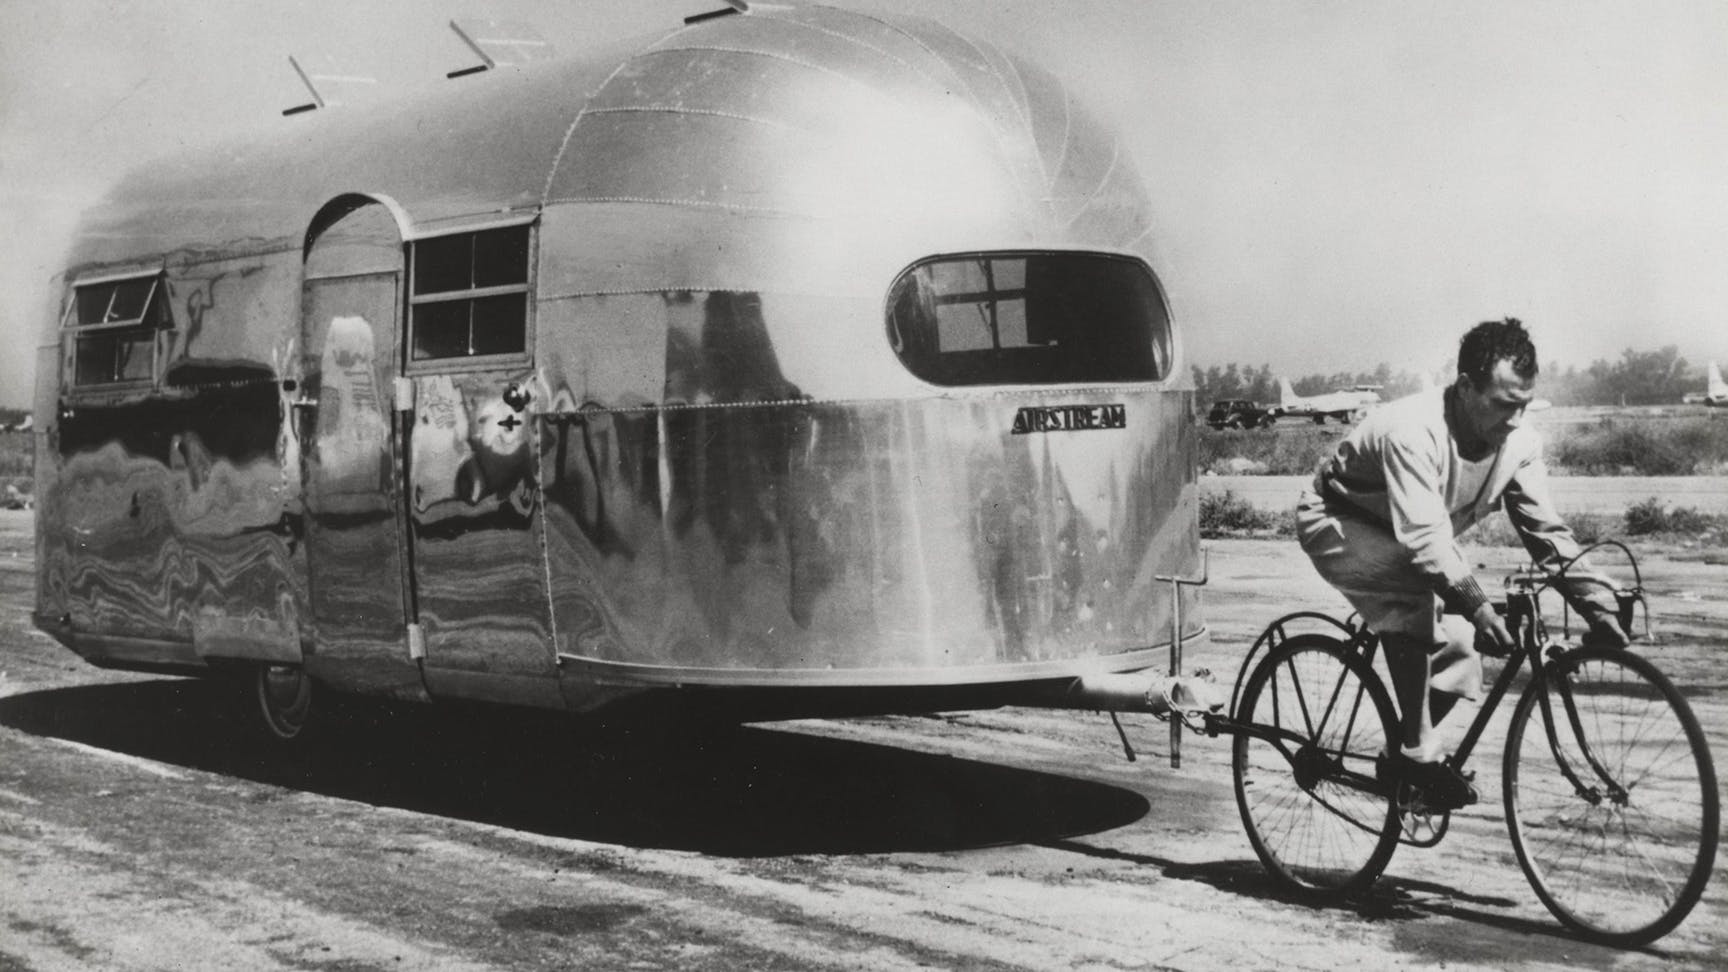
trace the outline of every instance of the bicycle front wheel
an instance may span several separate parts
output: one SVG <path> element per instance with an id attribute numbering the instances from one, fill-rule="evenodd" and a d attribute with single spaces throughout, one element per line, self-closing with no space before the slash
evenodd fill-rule
<path id="1" fill-rule="evenodd" d="M 1342 894 L 1367 886 L 1381 873 L 1396 848 L 1400 825 L 1390 790 L 1378 780 L 1376 769 L 1396 738 L 1397 723 L 1391 701 L 1381 681 L 1348 643 L 1317 634 L 1292 637 L 1268 654 L 1246 681 L 1235 717 L 1245 728 L 1234 737 L 1232 757 L 1237 804 L 1250 842 L 1267 869 L 1286 887 L 1306 892 Z"/>
<path id="2" fill-rule="evenodd" d="M 1710 874 L 1718 840 L 1719 798 L 1713 765 L 1701 727 L 1679 691 L 1647 658 L 1618 649 L 1585 649 L 1562 656 L 1523 692 L 1508 729 L 1503 774 L 1507 818 L 1516 855 L 1539 898 L 1564 924 L 1598 941 L 1627 947 L 1648 943 L 1674 929 L 1699 901 Z"/>

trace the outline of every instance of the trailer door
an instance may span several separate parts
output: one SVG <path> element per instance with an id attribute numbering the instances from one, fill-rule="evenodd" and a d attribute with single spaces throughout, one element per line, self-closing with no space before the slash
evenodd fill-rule
<path id="1" fill-rule="evenodd" d="M 336 211 L 308 245 L 302 308 L 302 358 L 304 385 L 299 401 L 311 605 L 322 659 L 417 691 L 419 678 L 410 662 L 400 454 L 394 398 L 395 377 L 400 374 L 399 345 L 403 244 L 395 221 L 383 204 L 362 203 Z"/>

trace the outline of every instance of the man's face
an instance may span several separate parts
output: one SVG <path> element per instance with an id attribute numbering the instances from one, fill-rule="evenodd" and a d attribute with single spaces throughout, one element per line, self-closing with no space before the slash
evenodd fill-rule
<path id="1" fill-rule="evenodd" d="M 1503 444 L 1512 431 L 1522 424 L 1526 409 L 1534 396 L 1534 378 L 1522 378 L 1517 375 L 1509 359 L 1498 360 L 1486 381 L 1480 388 L 1468 375 L 1460 375 L 1457 385 L 1458 413 L 1467 435 L 1496 448 Z"/>

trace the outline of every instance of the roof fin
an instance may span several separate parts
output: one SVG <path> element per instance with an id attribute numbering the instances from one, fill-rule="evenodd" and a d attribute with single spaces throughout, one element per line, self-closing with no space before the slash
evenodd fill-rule
<path id="1" fill-rule="evenodd" d="M 283 115 L 295 114 L 320 108 L 344 105 L 360 100 L 359 95 L 377 83 L 375 78 L 343 69 L 332 56 L 324 55 L 310 60 L 304 66 L 296 56 L 290 55 L 289 62 L 312 96 L 312 102 L 282 110 Z"/>
<path id="2" fill-rule="evenodd" d="M 684 18 L 684 24 L 689 25 L 717 18 L 737 14 L 745 14 L 750 11 L 750 0 L 725 0 L 727 7 L 720 9 L 692 15 Z"/>
<path id="3" fill-rule="evenodd" d="M 482 63 L 446 73 L 448 78 L 455 78 L 485 71 L 501 66 L 519 65 L 551 59 L 557 55 L 552 44 L 544 39 L 533 25 L 520 23 L 472 20 L 451 20 L 450 27 L 457 35 L 480 59 Z"/>

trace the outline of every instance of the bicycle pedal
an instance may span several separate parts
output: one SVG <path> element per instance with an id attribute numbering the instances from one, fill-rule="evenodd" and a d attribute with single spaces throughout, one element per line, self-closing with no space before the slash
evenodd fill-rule
<path id="1" fill-rule="evenodd" d="M 1417 848 L 1430 848 L 1436 846 L 1449 830 L 1450 812 L 1433 810 L 1419 804 L 1415 807 L 1407 809 L 1401 804 L 1399 808 L 1400 843 Z"/>

